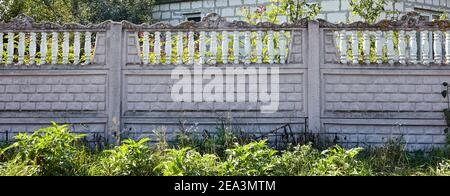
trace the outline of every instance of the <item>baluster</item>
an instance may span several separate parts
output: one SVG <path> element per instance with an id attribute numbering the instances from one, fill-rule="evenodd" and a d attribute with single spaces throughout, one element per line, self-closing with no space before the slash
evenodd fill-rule
<path id="1" fill-rule="evenodd" d="M 244 49 L 245 55 L 245 62 L 243 63 L 247 64 L 251 64 L 251 40 L 250 36 L 251 38 L 251 33 L 250 31 L 246 31 L 245 34 L 244 47 L 245 45 Z"/>
<path id="2" fill-rule="evenodd" d="M 183 43 L 183 36 L 184 36 L 183 32 L 178 32 L 177 41 L 177 64 L 179 65 L 183 64 L 183 56 L 184 52 Z"/>
<path id="3" fill-rule="evenodd" d="M 65 65 L 69 63 L 69 58 L 68 60 L 69 52 L 69 32 L 64 32 L 63 35 L 63 64 Z"/>
<path id="4" fill-rule="evenodd" d="M 240 60 L 240 45 L 239 40 L 240 40 L 239 36 L 240 38 L 240 33 L 239 31 L 235 31 L 234 34 L 233 48 L 234 56 L 234 64 L 239 64 Z"/>
<path id="5" fill-rule="evenodd" d="M 4 34 L 0 32 L 0 65 L 3 64 L 3 38 Z"/>
<path id="6" fill-rule="evenodd" d="M 25 50 L 25 33 L 21 32 L 19 34 L 18 54 L 18 65 L 22 65 L 24 64 Z"/>
<path id="7" fill-rule="evenodd" d="M 47 34 L 46 32 L 42 32 L 41 34 L 41 38 L 40 49 L 41 56 L 40 60 L 41 58 L 39 65 L 43 65 L 47 63 Z"/>
<path id="8" fill-rule="evenodd" d="M 381 31 L 377 31 L 376 33 L 375 31 L 375 37 L 376 53 L 376 60 L 377 64 L 381 64 L 383 63 L 382 58 L 383 53 L 382 49 L 383 49 L 382 37 L 382 33 Z"/>
<path id="9" fill-rule="evenodd" d="M 403 65 L 407 64 L 406 63 L 406 49 L 405 36 L 405 32 L 403 31 L 399 31 L 399 35 L 398 33 L 399 39 L 398 47 L 399 53 L 399 63 Z"/>
<path id="10" fill-rule="evenodd" d="M 442 32 L 438 31 L 437 31 L 433 33 L 434 40 L 433 45 L 434 56 L 434 60 L 436 64 L 442 64 Z"/>
<path id="11" fill-rule="evenodd" d="M 148 32 L 144 32 L 143 35 L 143 63 L 144 65 L 148 65 L 149 63 L 150 44 L 149 41 L 149 34 Z"/>
<path id="12" fill-rule="evenodd" d="M 410 33 L 409 31 L 409 35 L 410 53 L 410 63 L 413 64 L 417 64 L 418 62 L 418 57 L 417 52 L 418 48 L 417 41 L 417 36 L 416 38 L 417 32 L 415 31 L 411 31 Z"/>
<path id="13" fill-rule="evenodd" d="M 155 44 L 154 48 L 155 58 L 155 64 L 160 64 L 161 60 L 161 33 L 159 32 L 155 32 L 155 41 L 154 45 Z"/>
<path id="14" fill-rule="evenodd" d="M 13 64 L 14 58 L 14 33 L 8 33 L 8 37 L 7 52 L 7 65 Z"/>
<path id="15" fill-rule="evenodd" d="M 202 31 L 200 32 L 199 41 L 199 49 L 200 57 L 199 62 L 200 64 L 204 64 L 205 62 L 206 43 L 206 32 Z"/>
<path id="16" fill-rule="evenodd" d="M 339 37 L 340 43 L 339 41 L 340 55 L 340 62 L 344 64 L 346 64 L 348 63 L 348 59 L 347 50 L 348 50 L 347 45 L 347 35 L 345 30 L 344 30 L 340 32 Z"/>
<path id="17" fill-rule="evenodd" d="M 445 33 L 445 37 L 446 41 L 445 42 L 446 58 L 446 64 L 450 64 L 450 30 Z"/>
<path id="18" fill-rule="evenodd" d="M 194 64 L 195 52 L 195 41 L 194 32 L 190 31 L 192 32 L 189 32 L 188 39 L 188 43 L 189 57 L 189 61 L 188 63 L 189 65 L 193 65 Z"/>
<path id="19" fill-rule="evenodd" d="M 211 51 L 210 63 L 214 65 L 215 64 L 217 63 L 218 44 L 217 33 L 216 31 L 212 31 L 210 35 L 211 36 L 210 53 Z"/>
<path id="20" fill-rule="evenodd" d="M 427 31 L 422 31 L 421 34 L 422 56 L 423 64 L 425 65 L 429 65 L 430 61 L 430 53 L 429 38 L 429 32 Z"/>
<path id="21" fill-rule="evenodd" d="M 165 48 L 166 60 L 166 65 L 170 65 L 171 64 L 172 56 L 172 34 L 169 30 L 168 32 L 166 32 Z"/>
<path id="22" fill-rule="evenodd" d="M 257 62 L 258 64 L 262 64 L 263 62 L 263 56 L 262 51 L 263 53 L 262 49 L 263 51 L 263 45 L 262 41 L 263 33 L 262 31 L 258 31 L 256 37 L 256 50 Z"/>
<path id="23" fill-rule="evenodd" d="M 363 45 L 364 57 L 364 61 L 366 64 L 370 64 L 371 63 L 370 60 L 371 44 L 370 36 L 370 32 L 366 31 L 363 34 Z"/>
<path id="24" fill-rule="evenodd" d="M 387 34 L 386 44 L 387 46 L 387 56 L 388 62 L 390 65 L 394 65 L 394 54 L 395 56 L 394 51 L 393 35 L 393 31 L 389 31 Z"/>
<path id="25" fill-rule="evenodd" d="M 358 36 L 357 31 L 353 31 L 352 34 L 352 57 L 353 55 L 352 63 L 354 64 L 358 64 L 359 62 L 359 40 Z"/>
<path id="26" fill-rule="evenodd" d="M 268 32 L 268 48 L 269 60 L 269 64 L 274 64 L 274 59 L 275 55 L 274 48 L 274 30 L 273 32 L 272 30 Z"/>
<path id="27" fill-rule="evenodd" d="M 91 52 L 92 48 L 91 39 L 92 33 L 90 32 L 86 32 L 85 35 L 85 49 L 86 59 L 84 64 L 87 65 L 91 63 Z"/>
<path id="28" fill-rule="evenodd" d="M 227 31 L 223 31 L 222 34 L 222 60 L 223 64 L 228 64 L 228 60 L 229 54 L 228 55 L 229 44 L 229 40 L 228 33 Z"/>
<path id="29" fill-rule="evenodd" d="M 58 62 L 58 52 L 59 50 L 58 46 L 59 48 L 58 41 L 58 34 L 57 32 L 53 32 L 52 35 L 52 52 L 51 56 L 52 54 L 51 63 L 53 64 L 57 64 Z"/>
<path id="30" fill-rule="evenodd" d="M 74 63 L 72 64 L 77 65 L 80 63 L 81 44 L 80 41 L 80 32 L 75 32 L 74 35 Z"/>
<path id="31" fill-rule="evenodd" d="M 30 65 L 34 65 L 36 62 L 35 63 L 36 52 L 36 48 L 37 46 L 36 41 L 37 41 L 36 37 L 36 33 L 32 32 L 30 33 L 30 37 L 29 54 L 30 58 L 29 63 Z"/>
<path id="32" fill-rule="evenodd" d="M 280 62 L 281 64 L 285 64 L 286 62 L 286 39 L 285 32 L 283 29 L 281 32 L 280 30 L 280 35 L 279 44 Z"/>

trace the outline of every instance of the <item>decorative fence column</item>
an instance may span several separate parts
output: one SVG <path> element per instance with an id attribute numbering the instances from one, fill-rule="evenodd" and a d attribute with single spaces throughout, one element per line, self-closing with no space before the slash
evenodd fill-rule
<path id="1" fill-rule="evenodd" d="M 310 21 L 308 24 L 308 33 L 307 31 L 308 39 L 308 52 L 307 50 L 308 60 L 307 62 L 308 70 L 307 74 L 308 78 L 307 84 L 308 100 L 308 126 L 310 132 L 321 132 L 321 103 L 320 88 L 321 84 L 320 67 L 320 44 L 317 44 L 321 42 L 320 35 L 319 23 L 316 21 Z"/>
<path id="2" fill-rule="evenodd" d="M 106 64 L 109 70 L 108 73 L 108 121 L 107 126 L 106 137 L 109 143 L 113 143 L 116 142 L 116 138 L 122 129 L 121 116 L 121 100 L 122 70 L 122 66 L 124 65 L 123 54 L 124 52 L 122 43 L 125 43 L 121 40 L 127 40 L 127 35 L 123 33 L 123 27 L 122 23 L 109 23 L 109 27 L 106 33 L 106 53 L 107 55 Z"/>

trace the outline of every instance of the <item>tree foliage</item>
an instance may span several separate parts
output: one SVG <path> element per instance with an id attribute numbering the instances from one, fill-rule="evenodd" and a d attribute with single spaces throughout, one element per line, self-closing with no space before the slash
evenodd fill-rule
<path id="1" fill-rule="evenodd" d="M 138 23 L 149 22 L 151 18 L 152 9 L 155 2 L 155 0 L 85 0 L 87 5 L 89 5 L 88 9 L 89 11 L 87 18 L 89 22 L 94 22 L 98 23 L 107 20 L 112 20 L 116 21 L 127 20 L 134 23 Z"/>
<path id="2" fill-rule="evenodd" d="M 74 9 L 78 9 L 81 2 L 80 0 L 43 0 L 39 1 L 33 0 L 4 0 L 0 2 L 0 8 L 2 12 L 0 15 L 0 20 L 5 21 L 9 21 L 16 16 L 21 14 L 25 14 L 32 17 L 37 21 L 48 21 L 60 23 L 69 22 L 78 22 L 77 18 L 80 16 L 75 13 L 79 13 Z"/>
<path id="3" fill-rule="evenodd" d="M 387 1 L 385 0 L 352 0 L 348 3 L 350 3 L 350 7 L 353 14 L 359 16 L 365 20 L 365 22 L 370 23 L 375 23 L 379 18 L 381 14 L 381 13 L 385 11 L 385 6 L 387 5 Z"/>
<path id="4" fill-rule="evenodd" d="M 286 17 L 288 22 L 296 23 L 300 21 L 301 19 L 306 18 L 309 20 L 313 20 L 321 11 L 321 6 L 316 3 L 307 3 L 306 0 L 271 0 L 271 4 L 267 6 L 260 6 L 252 13 L 248 7 L 244 7 L 242 10 L 243 15 L 247 21 L 253 24 L 260 22 L 266 21 L 274 23 L 280 23 L 280 17 Z"/>
<path id="5" fill-rule="evenodd" d="M 384 12 L 386 13 L 386 17 L 392 20 L 396 20 L 400 14 L 400 13 L 396 8 L 396 4 L 399 0 L 349 0 L 351 12 L 355 15 L 360 16 L 361 18 L 365 20 L 365 22 L 373 24 L 379 20 L 382 13 Z M 388 10 L 384 9 L 390 4 L 392 6 L 392 10 Z"/>
<path id="6" fill-rule="evenodd" d="M 112 20 L 116 21 L 127 20 L 137 23 L 148 22 L 151 20 L 151 13 L 155 0 L 0 0 L 0 21 L 9 21 L 13 18 L 21 14 L 24 14 L 32 17 L 37 21 L 46 21 L 60 23 L 76 22 L 81 23 L 98 23 L 107 20 Z"/>
<path id="7" fill-rule="evenodd" d="M 279 13 L 288 17 L 289 22 L 293 22 L 295 23 L 300 21 L 301 19 L 306 18 L 309 20 L 313 20 L 320 12 L 321 11 L 321 7 L 319 4 L 315 3 L 309 3 L 305 1 L 307 0 L 272 0 L 273 3 L 278 4 L 278 6 L 272 6 L 277 8 Z"/>

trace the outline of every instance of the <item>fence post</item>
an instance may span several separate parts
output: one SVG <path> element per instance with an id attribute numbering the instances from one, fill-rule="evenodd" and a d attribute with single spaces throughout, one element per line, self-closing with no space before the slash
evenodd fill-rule
<path id="1" fill-rule="evenodd" d="M 307 102 L 308 108 L 308 121 L 309 129 L 308 131 L 317 133 L 321 131 L 321 104 L 320 89 L 321 85 L 320 66 L 320 42 L 321 44 L 320 36 L 319 21 L 308 21 L 307 36 L 308 43 L 307 48 L 307 66 L 308 70 L 307 75 L 308 98 Z"/>
<path id="2" fill-rule="evenodd" d="M 108 143 L 112 144 L 116 142 L 116 137 L 120 132 L 122 128 L 121 123 L 121 88 L 122 76 L 121 72 L 123 63 L 123 28 L 122 23 L 111 22 L 108 29 L 106 33 L 106 64 L 108 68 L 108 108 L 108 121 L 106 133 L 106 138 Z"/>

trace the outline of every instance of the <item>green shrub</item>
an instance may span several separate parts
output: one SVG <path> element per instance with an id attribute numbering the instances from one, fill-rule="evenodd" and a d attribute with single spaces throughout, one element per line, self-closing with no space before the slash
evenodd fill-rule
<path id="1" fill-rule="evenodd" d="M 275 160 L 279 157 L 276 155 L 278 151 L 272 149 L 267 146 L 265 140 L 260 142 L 254 142 L 243 146 L 237 145 L 234 148 L 226 150 L 226 160 L 222 161 L 218 156 L 211 154 L 202 155 L 198 152 L 190 148 L 186 148 L 179 150 L 170 149 L 167 153 L 165 159 L 157 168 L 163 176 L 169 176 L 268 176 L 273 174 L 273 168 L 275 165 Z"/>
<path id="2" fill-rule="evenodd" d="M 290 150 L 284 152 L 280 159 L 277 163 L 276 172 L 277 175 L 294 176 L 306 176 L 314 169 L 316 161 L 321 158 L 321 154 L 318 150 L 313 148 L 311 144 L 309 145 L 297 146 Z"/>
<path id="3" fill-rule="evenodd" d="M 18 141 L 0 152 L 0 155 L 7 151 L 13 151 L 14 157 L 8 164 L 16 164 L 26 166 L 37 166 L 38 170 L 35 174 L 44 176 L 83 175 L 85 167 L 83 162 L 86 161 L 86 156 L 87 154 L 85 150 L 76 146 L 76 142 L 86 135 L 77 135 L 69 133 L 68 130 L 67 125 L 58 126 L 55 122 L 51 127 L 38 130 L 33 135 L 20 134 L 14 138 Z"/>
<path id="4" fill-rule="evenodd" d="M 206 154 L 208 155 L 202 155 L 196 151 L 190 148 L 183 148 L 185 149 L 178 150 L 172 149 L 168 151 L 163 161 L 158 165 L 156 169 L 161 174 L 165 176 L 217 176 L 221 174 L 222 166 L 220 160 L 216 155 Z"/>
<path id="5" fill-rule="evenodd" d="M 97 165 L 91 168 L 90 173 L 91 175 L 102 176 L 152 176 L 154 167 L 152 151 L 145 143 L 151 139 L 143 139 L 139 142 L 129 139 L 124 141 L 122 145 L 118 146 L 111 150 L 106 150 L 103 155 L 98 161 Z"/>
<path id="6" fill-rule="evenodd" d="M 338 146 L 334 147 L 322 152 L 313 148 L 311 144 L 309 145 L 295 147 L 291 150 L 284 152 L 277 163 L 276 175 L 283 176 L 335 176 L 368 175 L 369 171 L 361 163 L 357 161 L 356 156 L 362 149 L 356 149 L 346 150 Z"/>
<path id="7" fill-rule="evenodd" d="M 266 141 L 255 142 L 245 145 L 235 144 L 231 148 L 229 142 L 235 139 L 215 141 L 211 145 L 221 146 L 224 150 L 224 156 L 215 151 L 211 153 L 202 152 L 203 148 L 195 148 L 169 149 L 165 140 L 153 147 L 146 145 L 149 139 L 144 139 L 138 142 L 131 140 L 125 140 L 122 145 L 97 153 L 90 152 L 78 141 L 85 135 L 77 135 L 69 133 L 66 125 L 60 126 L 53 124 L 53 126 L 45 129 L 41 129 L 30 135 L 22 134 L 16 137 L 17 142 L 0 151 L 0 176 L 84 176 L 88 175 L 101 176 L 152 176 L 156 175 L 171 176 L 362 176 L 369 175 L 376 176 L 385 175 L 404 176 L 429 175 L 450 176 L 449 149 L 436 150 L 432 152 L 412 153 L 406 152 L 403 140 L 391 140 L 384 148 L 370 149 L 361 153 L 362 149 L 358 148 L 347 150 L 339 146 L 322 151 L 310 145 L 304 145 L 293 147 L 281 153 L 269 147 Z M 227 138 L 223 136 L 218 138 Z"/>
<path id="8" fill-rule="evenodd" d="M 241 146 L 238 145 L 234 148 L 226 150 L 226 154 L 228 155 L 223 167 L 223 174 L 227 176 L 268 176 L 273 175 L 274 167 L 276 165 L 275 162 L 278 157 L 277 155 L 278 151 L 270 148 L 267 146 L 267 142 L 266 140 L 258 142 L 253 142 L 247 145 Z"/>
<path id="9" fill-rule="evenodd" d="M 346 176 L 367 175 L 369 172 L 364 167 L 355 157 L 364 149 L 360 148 L 346 150 L 339 146 L 330 149 L 322 152 L 323 158 L 319 159 L 319 161 L 315 164 L 314 169 L 309 175 L 332 176 Z"/>

